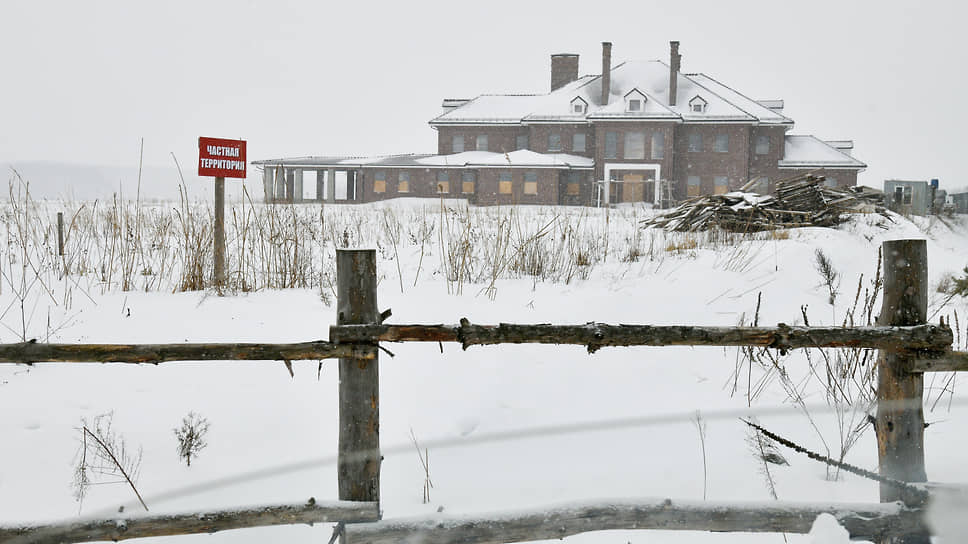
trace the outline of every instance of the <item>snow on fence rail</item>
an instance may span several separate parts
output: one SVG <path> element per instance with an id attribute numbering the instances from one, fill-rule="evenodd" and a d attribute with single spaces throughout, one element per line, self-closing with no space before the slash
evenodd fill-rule
<path id="1" fill-rule="evenodd" d="M 108 519 L 85 520 L 46 524 L 13 526 L 0 526 L 0 542 L 15 544 L 58 544 L 68 542 L 116 541 L 139 538 L 163 536 L 212 533 L 225 530 L 288 524 L 309 524 L 327 522 L 368 522 L 380 519 L 379 508 L 376 503 L 342 501 L 318 502 L 311 498 L 306 504 L 267 505 L 216 511 L 153 515 L 121 515 Z"/>
<path id="2" fill-rule="evenodd" d="M 337 324 L 330 328 L 330 342 L 280 344 L 55 345 L 32 343 L 0 345 L 0 362 L 81 361 L 151 363 L 180 360 L 289 360 L 339 357 L 339 450 L 337 463 L 339 499 L 368 505 L 380 503 L 380 476 L 378 342 L 459 342 L 463 346 L 511 343 L 570 344 L 586 346 L 590 353 L 603 347 L 693 345 L 718 346 L 756 346 L 779 349 L 838 347 L 879 349 L 876 429 L 881 477 L 907 482 L 926 482 L 923 451 L 923 371 L 968 370 L 968 353 L 952 351 L 953 334 L 946 324 L 926 325 L 927 291 L 926 243 L 921 239 L 884 242 L 884 292 L 882 308 L 876 327 L 719 327 L 586 324 L 582 325 L 475 325 L 464 319 L 457 325 L 387 325 L 378 309 L 375 250 L 337 250 Z M 343 524 L 362 520 L 355 514 L 342 516 L 339 527 L 347 543 L 408 542 L 417 530 L 420 543 L 489 543 L 556 538 L 583 532 L 613 529 L 661 529 L 756 532 L 806 532 L 815 516 L 826 511 L 838 517 L 854 538 L 886 539 L 904 535 L 904 542 L 928 542 L 921 503 L 907 500 L 895 486 L 881 485 L 881 504 L 840 506 L 781 503 L 754 505 L 700 503 L 646 502 L 524 512 L 487 519 L 461 518 L 385 521 L 353 527 Z M 238 527 L 317 521 L 294 516 L 268 517 L 242 511 Z M 123 537 L 197 533 L 198 527 L 180 527 L 175 521 L 151 518 L 159 533 L 134 534 L 129 521 Z M 21 530 L 26 542 L 45 542 L 39 528 Z M 80 533 L 58 541 L 82 541 Z M 120 538 L 104 532 L 104 538 Z"/>
<path id="3" fill-rule="evenodd" d="M 830 513 L 855 538 L 875 540 L 891 536 L 917 535 L 922 532 L 921 512 L 896 503 L 884 504 L 857 504 L 772 502 L 768 503 L 722 503 L 706 501 L 674 501 L 667 499 L 593 503 L 546 509 L 535 509 L 494 516 L 444 516 L 365 523 L 345 526 L 345 544 L 443 544 L 460 543 L 493 544 L 560 539 L 585 532 L 609 530 L 678 530 L 728 532 L 757 532 L 808 533 L 816 517 L 823 513 Z"/>

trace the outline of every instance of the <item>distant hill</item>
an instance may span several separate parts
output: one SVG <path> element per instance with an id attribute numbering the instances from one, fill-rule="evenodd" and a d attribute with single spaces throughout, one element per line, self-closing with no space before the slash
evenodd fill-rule
<path id="1" fill-rule="evenodd" d="M 138 192 L 138 167 L 77 164 L 50 161 L 22 161 L 11 163 L 0 163 L 1 180 L 18 184 L 17 173 L 28 184 L 33 198 L 53 200 L 66 199 L 81 200 L 108 199 L 116 195 L 128 200 L 134 200 Z M 140 196 L 143 201 L 160 200 L 177 200 L 179 196 L 179 186 L 182 182 L 177 169 L 173 164 L 171 167 L 143 167 L 141 174 Z M 192 164 L 181 166 L 186 190 L 190 200 L 213 199 L 212 179 L 196 176 Z M 253 201 L 262 201 L 262 190 L 252 170 L 247 185 Z M 228 180 L 226 184 L 226 196 L 229 201 L 241 198 L 242 186 L 238 181 Z M 0 192 L 0 198 L 6 197 L 6 189 Z"/>

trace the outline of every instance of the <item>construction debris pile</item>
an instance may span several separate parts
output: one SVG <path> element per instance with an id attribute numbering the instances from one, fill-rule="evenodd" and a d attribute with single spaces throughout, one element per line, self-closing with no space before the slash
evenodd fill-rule
<path id="1" fill-rule="evenodd" d="M 733 232 L 753 232 L 786 228 L 815 226 L 830 227 L 843 223 L 851 213 L 878 213 L 889 218 L 883 205 L 883 192 L 865 187 L 836 188 L 824 186 L 824 176 L 807 175 L 776 182 L 776 195 L 761 195 L 745 191 L 755 185 L 758 179 L 752 180 L 738 191 L 722 194 L 703 196 L 691 199 L 667 213 L 642 222 L 643 226 L 655 226 L 671 231 L 688 232 L 703 231 L 714 227 Z"/>

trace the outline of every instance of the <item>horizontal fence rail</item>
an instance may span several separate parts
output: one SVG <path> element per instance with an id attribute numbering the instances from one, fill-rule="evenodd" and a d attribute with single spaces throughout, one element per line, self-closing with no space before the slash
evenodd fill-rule
<path id="1" fill-rule="evenodd" d="M 885 537 L 925 533 L 922 511 L 905 507 L 899 503 L 867 504 L 825 504 L 773 502 L 763 503 L 727 503 L 659 500 L 636 502 L 596 503 L 560 508 L 539 509 L 505 514 L 496 517 L 476 516 L 393 520 L 345 526 L 345 544 L 491 544 L 558 539 L 585 532 L 609 530 L 677 530 L 725 532 L 763 532 L 808 533 L 817 516 L 824 513 L 832 514 L 849 532 L 852 539 L 876 540 Z"/>
<path id="2" fill-rule="evenodd" d="M 460 342 L 465 349 L 471 345 L 518 344 L 562 344 L 585 345 L 591 353 L 603 347 L 634 346 L 756 346 L 781 349 L 835 347 L 944 351 L 950 350 L 954 337 L 949 327 L 935 325 L 860 327 L 811 327 L 780 325 L 773 327 L 731 327 L 634 325 L 591 323 L 579 325 L 523 324 L 475 325 L 463 318 L 459 325 L 392 325 L 386 324 L 330 326 L 330 340 L 337 343 L 370 342 Z"/>
<path id="3" fill-rule="evenodd" d="M 378 504 L 374 502 L 355 502 L 345 501 L 317 502 L 311 499 L 307 504 L 269 505 L 214 511 L 125 517 L 121 516 L 105 519 L 46 524 L 42 525 L 0 526 L 0 542 L 12 544 L 57 544 L 65 542 L 115 541 L 138 538 L 178 535 L 212 533 L 225 530 L 267 526 L 332 522 L 371 522 L 380 519 Z"/>
<path id="4" fill-rule="evenodd" d="M 968 352 L 956 351 L 947 352 L 916 358 L 908 368 L 909 372 L 941 372 L 968 371 Z"/>
<path id="5" fill-rule="evenodd" d="M 285 361 L 347 357 L 371 359 L 375 356 L 376 348 L 372 346 L 313 341 L 301 343 L 278 344 L 244 343 L 191 343 L 169 344 L 50 344 L 30 342 L 11 344 L 0 344 L 0 363 L 73 362 L 156 363 L 176 361 L 213 361 L 256 360 Z"/>

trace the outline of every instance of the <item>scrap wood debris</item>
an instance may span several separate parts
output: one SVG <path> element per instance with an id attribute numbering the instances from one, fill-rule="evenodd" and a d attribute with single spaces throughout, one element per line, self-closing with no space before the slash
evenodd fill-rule
<path id="1" fill-rule="evenodd" d="M 653 226 L 672 231 L 685 232 L 703 231 L 715 227 L 732 232 L 751 232 L 808 226 L 831 227 L 845 222 L 851 213 L 878 213 L 890 219 L 883 205 L 883 192 L 862 186 L 843 188 L 828 187 L 824 185 L 825 177 L 807 174 L 777 182 L 775 195 L 762 195 L 746 191 L 760 181 L 755 178 L 742 187 L 739 191 L 693 198 L 667 213 L 642 222 L 643 226 Z"/>

